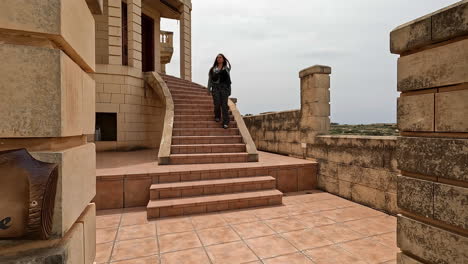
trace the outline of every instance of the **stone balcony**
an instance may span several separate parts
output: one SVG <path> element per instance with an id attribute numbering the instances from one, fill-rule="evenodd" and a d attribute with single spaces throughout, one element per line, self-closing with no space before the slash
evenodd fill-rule
<path id="1" fill-rule="evenodd" d="M 173 32 L 163 31 L 162 30 L 160 35 L 161 59 L 161 64 L 167 64 L 171 61 L 174 49 L 173 46 Z"/>

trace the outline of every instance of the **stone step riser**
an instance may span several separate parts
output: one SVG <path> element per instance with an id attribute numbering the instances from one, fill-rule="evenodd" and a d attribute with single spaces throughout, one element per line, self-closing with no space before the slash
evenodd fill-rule
<path id="1" fill-rule="evenodd" d="M 198 105 L 209 106 L 213 106 L 213 100 L 195 100 L 183 99 L 185 100 L 175 99 L 173 98 L 174 105 L 175 104 L 179 104 Z"/>
<path id="2" fill-rule="evenodd" d="M 170 164 L 174 165 L 191 164 L 200 164 L 221 163 L 231 163 L 248 162 L 248 158 L 247 155 L 231 156 L 233 155 L 227 156 L 222 156 L 212 157 L 208 155 L 205 156 L 201 155 L 200 156 L 192 157 L 177 157 L 171 156 L 170 159 Z"/>
<path id="3" fill-rule="evenodd" d="M 217 129 L 213 128 L 215 129 L 200 131 L 184 129 L 178 130 L 174 129 L 173 132 L 173 136 L 224 136 L 235 135 L 239 135 L 239 130 L 235 129 L 226 129 L 220 128 L 222 129 Z"/>
<path id="4" fill-rule="evenodd" d="M 185 100 L 188 98 L 199 101 L 213 101 L 212 96 L 206 95 L 187 94 L 175 93 L 171 93 L 173 100 Z"/>
<path id="5" fill-rule="evenodd" d="M 174 120 L 175 122 L 180 121 L 213 121 L 214 119 L 213 115 L 174 115 Z M 230 116 L 230 120 L 233 121 L 234 121 L 234 117 L 232 116 Z"/>
<path id="6" fill-rule="evenodd" d="M 185 146 L 172 145 L 171 148 L 171 154 L 190 154 L 211 153 L 241 153 L 246 151 L 246 146 L 244 145 L 239 146 L 235 145 L 217 146 L 189 146 L 183 145 Z"/>
<path id="7" fill-rule="evenodd" d="M 206 94 L 208 94 L 208 90 L 203 88 L 196 87 L 184 86 L 168 84 L 167 86 L 171 91 L 176 90 L 182 91 L 185 92 L 202 92 Z"/>
<path id="8" fill-rule="evenodd" d="M 200 91 L 197 90 L 193 91 L 189 91 L 181 89 L 174 88 L 170 88 L 171 95 L 189 96 L 212 96 L 207 93 L 207 92 L 202 90 Z"/>
<path id="9" fill-rule="evenodd" d="M 173 138 L 172 140 L 172 144 L 175 145 L 180 145 L 201 144 L 236 144 L 243 143 L 242 137 L 237 137 L 227 138 L 219 137 L 217 138 L 200 138 L 196 139 L 186 138 L 185 139 L 181 138 Z"/>
<path id="10" fill-rule="evenodd" d="M 175 115 L 212 115 L 214 119 L 214 113 L 213 109 L 211 110 L 194 109 L 184 110 L 176 108 L 175 109 Z M 230 110 L 229 112 L 230 116 L 232 113 Z"/>
<path id="11" fill-rule="evenodd" d="M 230 182 L 222 179 L 221 182 L 217 183 L 212 180 L 210 181 L 204 181 L 207 183 L 197 182 L 198 184 L 189 186 L 186 184 L 180 187 L 162 188 L 158 188 L 157 184 L 151 187 L 150 192 L 150 199 L 155 200 L 177 198 L 202 196 L 207 195 L 211 195 L 233 193 L 248 192 L 265 190 L 276 189 L 276 182 L 274 178 L 268 179 L 268 177 L 260 177 L 265 179 L 256 180 L 254 177 L 248 177 L 250 178 L 239 179 L 243 181 L 234 181 Z"/>
<path id="12" fill-rule="evenodd" d="M 206 104 L 202 105 L 198 104 L 174 104 L 174 108 L 175 110 L 184 111 L 200 110 L 207 111 L 213 111 L 214 109 L 214 108 L 213 104 Z"/>
<path id="13" fill-rule="evenodd" d="M 262 206 L 282 205 L 282 194 L 277 194 L 273 193 L 271 194 L 261 195 L 249 197 L 246 195 L 244 196 L 232 197 L 232 199 L 226 199 L 217 201 L 207 200 L 205 201 L 201 199 L 198 203 L 193 202 L 185 204 L 181 204 L 169 206 L 163 206 L 155 207 L 151 205 L 151 200 L 147 207 L 148 218 L 158 218 L 188 215 L 223 211 L 257 207 Z"/>
<path id="14" fill-rule="evenodd" d="M 174 122 L 174 128 L 185 128 L 189 129 L 194 128 L 221 128 L 222 126 L 222 122 L 218 122 L 212 121 L 208 123 L 207 121 L 202 121 L 193 123 L 191 122 L 178 121 Z M 234 122 L 230 122 L 229 127 L 230 128 L 237 128 L 237 124 Z"/>

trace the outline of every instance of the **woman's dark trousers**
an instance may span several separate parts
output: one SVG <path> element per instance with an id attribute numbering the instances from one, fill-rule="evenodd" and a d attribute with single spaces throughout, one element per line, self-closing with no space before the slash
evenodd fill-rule
<path id="1" fill-rule="evenodd" d="M 212 92 L 213 99 L 214 103 L 214 111 L 215 119 L 221 119 L 221 113 L 222 115 L 223 125 L 229 125 L 229 121 L 230 121 L 228 104 L 229 92 L 228 86 L 223 84 L 217 84 L 219 85 L 214 85 Z"/>

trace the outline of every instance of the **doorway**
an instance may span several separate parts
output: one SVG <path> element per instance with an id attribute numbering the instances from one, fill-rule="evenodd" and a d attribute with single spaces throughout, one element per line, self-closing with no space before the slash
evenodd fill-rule
<path id="1" fill-rule="evenodd" d="M 155 60 L 154 56 L 155 54 L 154 49 L 155 45 L 154 30 L 154 20 L 150 17 L 142 14 L 142 68 L 143 72 L 154 71 L 155 69 Z"/>

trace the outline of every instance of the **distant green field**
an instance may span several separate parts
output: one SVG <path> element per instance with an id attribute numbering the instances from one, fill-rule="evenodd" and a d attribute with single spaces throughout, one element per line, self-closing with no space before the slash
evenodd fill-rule
<path id="1" fill-rule="evenodd" d="M 332 123 L 330 130 L 330 135 L 358 135 L 381 136 L 397 136 L 399 132 L 398 132 L 396 124 L 387 124 L 383 123 L 379 124 L 354 125 L 349 125 L 343 124 Z"/>

